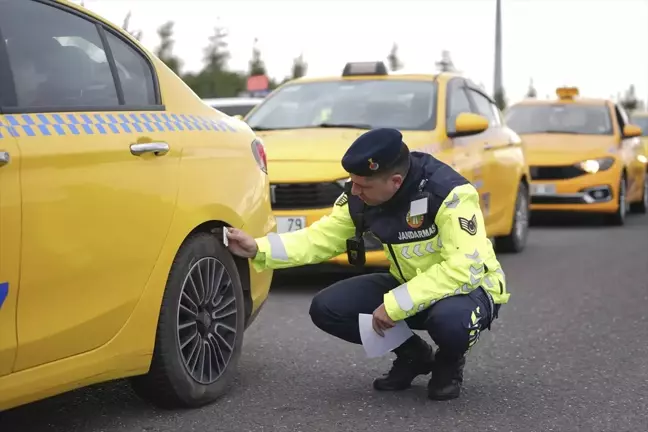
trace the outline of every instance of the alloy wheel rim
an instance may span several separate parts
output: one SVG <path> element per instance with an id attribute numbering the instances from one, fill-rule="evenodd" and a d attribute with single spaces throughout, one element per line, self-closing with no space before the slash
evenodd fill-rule
<path id="1" fill-rule="evenodd" d="M 183 283 L 177 310 L 177 340 L 180 353 L 184 366 L 191 377 L 200 384 L 208 385 L 217 381 L 226 369 L 233 355 L 237 331 L 237 302 L 231 277 L 222 262 L 212 257 L 206 257 L 197 261 L 191 266 Z"/>

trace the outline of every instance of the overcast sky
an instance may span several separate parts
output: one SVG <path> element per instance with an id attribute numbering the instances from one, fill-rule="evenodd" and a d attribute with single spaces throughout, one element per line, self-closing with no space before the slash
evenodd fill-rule
<path id="1" fill-rule="evenodd" d="M 309 68 L 308 75 L 340 74 L 346 61 L 385 59 L 393 42 L 399 43 L 401 58 L 408 70 L 433 71 L 443 49 L 450 50 L 456 66 L 475 81 L 484 83 L 488 91 L 492 92 L 495 27 L 495 0 L 177 0 L 85 0 L 85 6 L 120 25 L 128 11 L 132 11 L 131 28 L 143 30 L 143 43 L 152 50 L 159 43 L 155 29 L 168 20 L 175 20 L 176 40 L 175 51 L 184 61 L 186 70 L 199 70 L 202 62 L 202 51 L 219 20 L 228 29 L 231 54 L 230 68 L 241 70 L 247 69 L 253 42 L 257 38 L 270 75 L 281 78 L 289 74 L 293 58 L 303 52 Z M 556 86 L 577 84 L 583 95 L 608 97 L 635 84 L 639 98 L 648 98 L 648 0 L 503 0 L 503 64 L 504 83 L 509 99 L 516 100 L 523 96 L 532 77 L 540 97 L 554 95 Z"/>

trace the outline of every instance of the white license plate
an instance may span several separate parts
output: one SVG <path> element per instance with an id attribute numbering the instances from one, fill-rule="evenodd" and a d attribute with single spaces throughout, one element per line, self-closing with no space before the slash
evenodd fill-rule
<path id="1" fill-rule="evenodd" d="M 534 195 L 541 195 L 554 194 L 556 193 L 556 189 L 555 185 L 551 184 L 532 184 L 531 187 L 531 194 Z"/>
<path id="2" fill-rule="evenodd" d="M 306 217 L 300 216 L 291 216 L 287 217 L 275 217 L 277 225 L 277 233 L 281 233 L 297 231 L 301 229 L 306 228 Z"/>

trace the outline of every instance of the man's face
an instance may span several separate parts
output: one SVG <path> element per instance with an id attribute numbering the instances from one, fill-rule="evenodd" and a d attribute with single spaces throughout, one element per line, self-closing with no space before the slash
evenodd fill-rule
<path id="1" fill-rule="evenodd" d="M 357 176 L 352 174 L 351 177 L 352 185 L 351 194 L 358 197 L 368 205 L 373 206 L 379 205 L 389 200 L 393 196 L 403 183 L 403 176 L 396 174 L 388 176 L 366 177 Z"/>

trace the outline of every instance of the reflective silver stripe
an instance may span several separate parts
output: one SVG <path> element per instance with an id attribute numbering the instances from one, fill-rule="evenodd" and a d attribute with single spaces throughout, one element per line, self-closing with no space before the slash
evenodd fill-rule
<path id="1" fill-rule="evenodd" d="M 414 303 L 408 291 L 407 283 L 405 283 L 392 290 L 392 292 L 397 302 L 400 309 L 404 311 L 408 311 L 414 308 Z"/>
<path id="2" fill-rule="evenodd" d="M 495 272 L 500 274 L 502 277 L 504 285 L 505 283 L 506 285 L 506 278 L 505 274 L 501 268 L 498 268 Z"/>
<path id="3" fill-rule="evenodd" d="M 267 237 L 271 248 L 271 257 L 277 260 L 288 261 L 289 259 L 286 249 L 281 238 L 278 234 L 274 233 L 269 233 Z"/>
<path id="4" fill-rule="evenodd" d="M 478 263 L 479 265 L 481 262 L 482 261 L 478 258 L 480 257 L 479 253 L 477 249 L 475 249 L 475 251 L 471 254 L 465 254 L 465 257 L 474 261 Z"/>
<path id="5" fill-rule="evenodd" d="M 430 253 L 435 253 L 435 251 L 432 244 L 432 241 L 431 241 L 426 244 L 425 250 Z"/>
<path id="6" fill-rule="evenodd" d="M 490 274 L 488 277 L 487 275 L 484 279 L 485 282 L 488 287 L 489 288 L 493 288 L 493 284 L 490 279 Z"/>
<path id="7" fill-rule="evenodd" d="M 449 208 L 456 208 L 460 202 L 459 195 L 458 197 L 457 193 L 453 193 L 453 196 L 451 200 L 445 202 L 446 207 Z"/>

